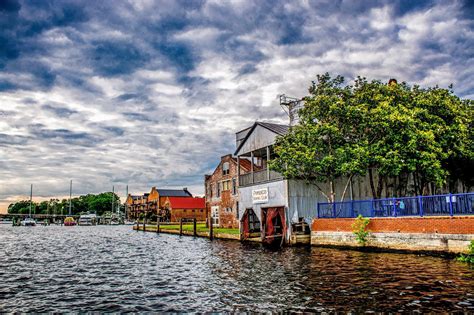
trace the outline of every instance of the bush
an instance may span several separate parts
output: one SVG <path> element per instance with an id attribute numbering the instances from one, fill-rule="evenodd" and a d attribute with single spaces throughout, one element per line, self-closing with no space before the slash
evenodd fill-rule
<path id="1" fill-rule="evenodd" d="M 468 247 L 469 251 L 467 255 L 461 254 L 459 258 L 458 256 L 458 261 L 466 262 L 472 264 L 474 264 L 474 240 L 471 240 L 470 244 Z"/>
<path id="2" fill-rule="evenodd" d="M 367 244 L 370 233 L 370 232 L 371 231 L 367 230 L 367 227 L 370 222 L 370 218 L 365 218 L 361 215 L 359 214 L 355 221 L 352 225 L 353 232 L 356 237 L 357 242 L 361 245 L 364 246 Z"/>

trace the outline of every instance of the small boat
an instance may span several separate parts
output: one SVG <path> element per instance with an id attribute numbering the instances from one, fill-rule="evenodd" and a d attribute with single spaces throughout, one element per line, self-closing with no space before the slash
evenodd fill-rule
<path id="1" fill-rule="evenodd" d="M 136 225 L 136 221 L 125 220 L 124 223 L 124 225 Z"/>
<path id="2" fill-rule="evenodd" d="M 89 226 L 96 225 L 97 223 L 97 216 L 94 214 L 83 214 L 85 215 L 81 215 L 78 221 L 78 225 L 83 226 Z"/>
<path id="3" fill-rule="evenodd" d="M 112 218 L 110 221 L 110 225 L 120 225 L 120 222 L 118 218 Z"/>
<path id="4" fill-rule="evenodd" d="M 36 226 L 36 222 L 33 218 L 29 217 L 25 218 L 22 222 L 21 220 L 21 226 Z"/>
<path id="5" fill-rule="evenodd" d="M 64 226 L 73 226 L 77 225 L 77 224 L 73 217 L 66 217 L 64 220 Z"/>
<path id="6" fill-rule="evenodd" d="M 0 219 L 0 224 L 6 224 L 11 225 L 13 224 L 13 220 L 9 219 Z"/>

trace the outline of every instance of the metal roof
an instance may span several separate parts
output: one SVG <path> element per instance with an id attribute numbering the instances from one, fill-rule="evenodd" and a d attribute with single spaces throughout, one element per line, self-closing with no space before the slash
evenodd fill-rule
<path id="1" fill-rule="evenodd" d="M 160 196 L 161 197 L 192 197 L 191 193 L 188 191 L 184 189 L 179 190 L 171 189 L 157 189 L 158 193 Z"/>
<path id="2" fill-rule="evenodd" d="M 262 122 L 255 122 L 254 124 L 248 132 L 243 140 L 241 140 L 234 154 L 236 156 L 240 149 L 247 140 L 252 133 L 258 124 L 259 125 L 275 133 L 280 135 L 284 135 L 288 133 L 290 128 L 290 126 L 286 125 Z"/>
<path id="3" fill-rule="evenodd" d="M 284 135 L 288 133 L 289 131 L 290 126 L 286 125 L 276 124 L 272 123 L 258 122 L 256 123 L 272 131 L 281 135 Z"/>

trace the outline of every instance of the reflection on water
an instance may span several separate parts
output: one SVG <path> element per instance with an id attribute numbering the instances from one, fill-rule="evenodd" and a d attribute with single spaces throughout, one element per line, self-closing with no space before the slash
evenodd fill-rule
<path id="1" fill-rule="evenodd" d="M 278 310 L 299 311 L 408 311 L 412 310 L 433 311 L 459 310 L 474 311 L 474 270 L 464 264 L 448 259 L 412 255 L 363 252 L 316 248 L 287 248 L 281 251 L 266 250 L 259 245 L 179 236 L 131 231 L 127 226 L 95 227 L 10 227 L 0 226 L 0 311 L 42 312 L 75 310 L 122 311 L 266 311 Z"/>

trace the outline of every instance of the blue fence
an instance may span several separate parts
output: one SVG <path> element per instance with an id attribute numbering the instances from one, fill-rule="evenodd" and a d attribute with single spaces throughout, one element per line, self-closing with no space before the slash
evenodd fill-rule
<path id="1" fill-rule="evenodd" d="M 474 215 L 474 193 L 466 193 L 462 194 L 454 194 L 423 196 L 394 198 L 365 200 L 357 200 L 329 203 L 318 203 L 318 218 L 355 218 L 360 214 L 365 217 L 392 217 L 415 216 L 445 216 L 468 215 Z"/>

